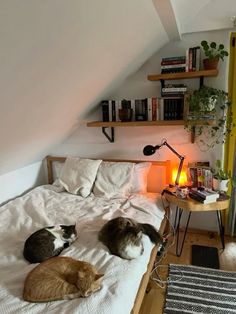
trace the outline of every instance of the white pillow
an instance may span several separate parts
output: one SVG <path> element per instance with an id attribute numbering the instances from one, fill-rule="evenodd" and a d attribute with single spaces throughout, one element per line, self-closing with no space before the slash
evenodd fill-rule
<path id="1" fill-rule="evenodd" d="M 134 165 L 134 169 L 131 184 L 131 193 L 146 193 L 147 191 L 147 177 L 150 170 L 150 168 L 152 164 L 151 162 L 141 162 Z"/>
<path id="2" fill-rule="evenodd" d="M 60 182 L 69 193 L 82 195 L 82 197 L 86 197 L 90 194 L 97 174 L 98 168 L 102 160 L 96 160 L 77 158 L 67 158 L 63 166 L 59 179 Z"/>
<path id="3" fill-rule="evenodd" d="M 130 192 L 130 187 L 132 176 L 134 165 L 133 163 L 125 162 L 102 162 L 99 167 L 93 190 L 94 196 L 105 196 L 109 198 L 116 197 L 126 197 Z"/>

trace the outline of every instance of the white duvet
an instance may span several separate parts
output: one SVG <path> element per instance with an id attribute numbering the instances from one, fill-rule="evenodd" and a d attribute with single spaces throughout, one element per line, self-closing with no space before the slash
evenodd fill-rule
<path id="1" fill-rule="evenodd" d="M 88 314 L 129 314 L 133 306 L 141 279 L 146 270 L 151 250 L 153 246 L 148 237 L 143 236 L 144 252 L 140 258 L 130 261 L 111 255 L 108 250 L 97 238 L 98 232 L 105 222 L 118 216 L 124 216 L 131 217 L 142 223 L 150 223 L 158 229 L 164 216 L 161 199 L 157 194 L 133 195 L 126 199 L 108 199 L 91 196 L 84 198 L 63 192 L 58 194 L 53 186 L 46 185 L 36 188 L 27 194 L 12 201 L 0 208 L 0 313 L 66 313 L 71 314 L 75 313 Z M 26 262 L 22 254 L 24 242 L 29 235 L 40 228 L 56 224 L 71 224 L 76 223 L 79 238 L 67 249 L 63 251 L 61 255 L 69 256 L 92 263 L 100 272 L 105 274 L 102 283 L 102 289 L 87 298 L 80 298 L 68 301 L 59 301 L 44 303 L 29 303 L 22 300 L 22 292 L 25 278 L 28 272 L 37 265 Z"/>

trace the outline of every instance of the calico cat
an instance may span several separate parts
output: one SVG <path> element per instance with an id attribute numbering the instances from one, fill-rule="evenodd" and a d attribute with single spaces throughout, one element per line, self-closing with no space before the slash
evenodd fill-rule
<path id="1" fill-rule="evenodd" d="M 23 300 L 31 302 L 46 302 L 60 300 L 69 300 L 80 297 L 87 297 L 101 288 L 101 277 L 105 275 L 97 273 L 97 272 L 94 266 L 86 262 L 76 260 L 70 257 L 53 257 L 43 262 L 34 268 L 27 276 L 25 280 L 23 294 Z"/>
<path id="2" fill-rule="evenodd" d="M 77 237 L 76 225 L 58 225 L 54 226 L 46 227 L 35 232 L 26 240 L 24 247 L 23 254 L 25 259 L 32 263 L 39 263 L 47 259 L 60 254 L 63 250 L 65 248 L 69 247 L 71 243 L 75 241 Z"/>
<path id="3" fill-rule="evenodd" d="M 159 234 L 153 226 L 149 224 L 145 224 L 139 223 L 132 219 L 122 217 L 118 217 L 111 220 L 106 223 L 99 232 L 98 238 L 103 244 L 107 246 L 111 253 L 125 259 L 133 259 L 139 257 L 143 252 L 142 234 L 148 235 L 151 241 L 155 244 L 161 243 L 161 238 Z"/>

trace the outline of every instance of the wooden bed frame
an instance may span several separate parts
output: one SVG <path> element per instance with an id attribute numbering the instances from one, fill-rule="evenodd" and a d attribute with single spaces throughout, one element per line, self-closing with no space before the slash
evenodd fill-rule
<path id="1" fill-rule="evenodd" d="M 158 247 L 155 246 L 152 251 L 150 257 L 146 272 L 143 276 L 135 299 L 133 308 L 130 314 L 138 314 L 141 307 L 142 303 L 147 287 L 154 264 L 156 259 Z M 65 162 L 66 157 L 47 156 L 46 159 L 47 164 L 48 184 L 52 184 L 54 180 L 53 175 L 53 162 Z M 156 170 L 156 167 L 165 167 L 166 173 L 165 180 L 167 185 L 170 181 L 170 160 L 164 161 L 153 161 L 147 160 L 153 164 L 152 165 L 150 171 L 151 172 Z M 169 228 L 168 222 L 169 218 L 169 208 L 165 208 L 166 214 L 163 220 L 159 231 L 162 236 Z M 127 162 L 138 163 L 146 161 L 144 160 L 129 160 L 107 159 L 103 159 L 104 161 L 121 162 Z"/>

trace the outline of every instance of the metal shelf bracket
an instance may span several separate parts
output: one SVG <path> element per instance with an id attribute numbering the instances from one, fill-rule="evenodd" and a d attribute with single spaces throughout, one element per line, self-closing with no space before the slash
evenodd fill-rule
<path id="1" fill-rule="evenodd" d="M 102 131 L 103 133 L 109 141 L 109 142 L 114 143 L 114 127 L 102 127 Z M 105 129 L 110 128 L 110 135 L 105 131 L 107 130 Z"/>

